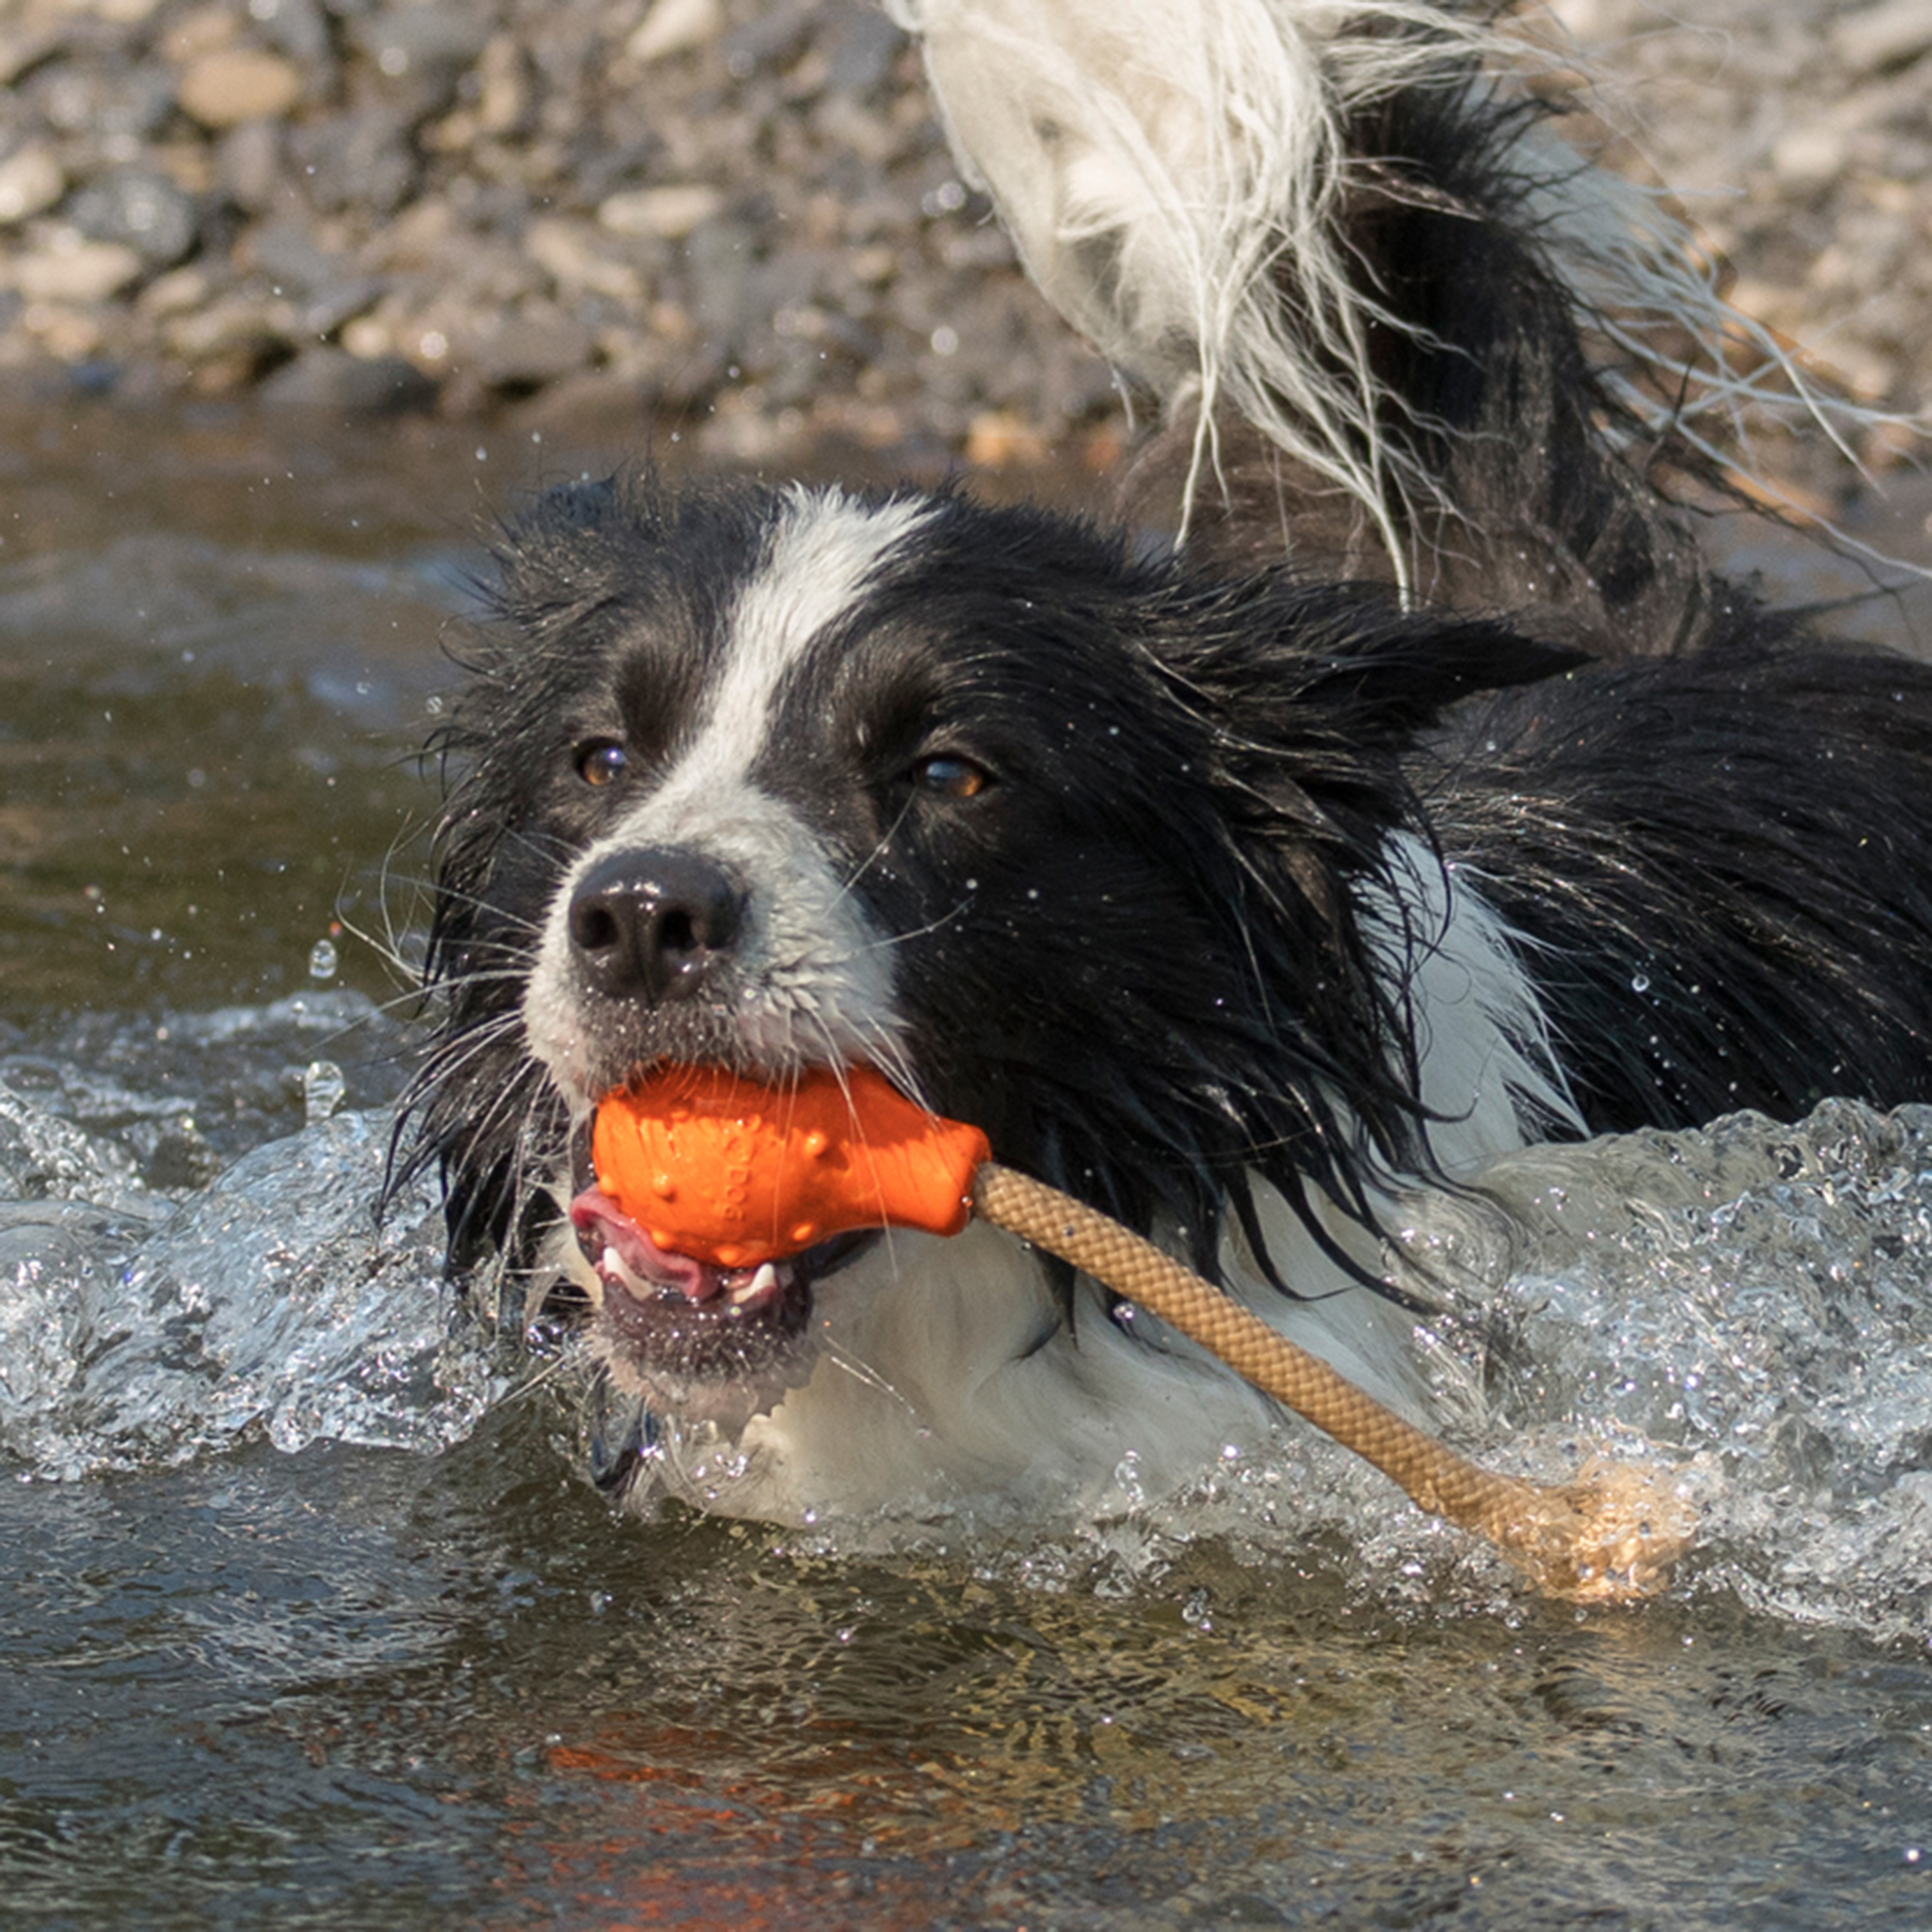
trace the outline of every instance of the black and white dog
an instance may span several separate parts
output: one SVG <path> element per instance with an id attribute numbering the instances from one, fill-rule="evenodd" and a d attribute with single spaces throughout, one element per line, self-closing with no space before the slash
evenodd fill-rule
<path id="1" fill-rule="evenodd" d="M 955 135 L 993 185 L 1042 282 L 1103 345 L 1163 384 L 1191 523 L 1179 548 L 964 496 L 735 486 L 675 491 L 640 475 L 551 493 L 512 529 L 457 722 L 430 966 L 444 1017 L 412 1106 L 416 1159 L 447 1177 L 453 1255 L 575 1285 L 609 1378 L 648 1400 L 651 1427 L 617 1475 L 634 1491 L 781 1520 L 958 1508 L 1028 1518 L 1092 1507 L 1131 1454 L 1144 1491 L 1172 1489 L 1271 1427 L 1269 1406 L 1224 1370 L 985 1225 L 950 1240 L 886 1230 L 739 1274 L 663 1253 L 588 1187 L 587 1122 L 598 1098 L 658 1062 L 717 1063 L 770 1078 L 865 1064 L 941 1113 L 983 1126 L 997 1154 L 1147 1231 L 1397 1406 L 1429 1408 L 1413 1307 L 1377 1285 L 1380 1234 L 1404 1186 L 1457 1180 L 1523 1143 L 1760 1109 L 1790 1118 L 1833 1092 L 1890 1102 L 1932 1093 L 1932 671 L 1889 655 L 1818 641 L 1719 579 L 1620 433 L 1663 446 L 1637 380 L 1601 353 L 1597 293 L 1567 261 L 1606 219 L 1579 164 L 1553 165 L 1541 109 L 1490 72 L 1490 32 L 1454 9 L 1272 0 L 1151 5 L 931 0 L 919 18 Z M 1208 183 L 1238 266 L 1147 255 Z M 1148 60 L 1120 25 L 1168 13 L 1227 30 L 1215 61 Z M 1294 138 L 1258 117 L 1251 82 L 1264 69 Z M 1052 30 L 1054 54 L 1014 67 L 1015 37 Z M 1251 569 L 1231 559 L 1288 541 L 1293 560 Z"/>

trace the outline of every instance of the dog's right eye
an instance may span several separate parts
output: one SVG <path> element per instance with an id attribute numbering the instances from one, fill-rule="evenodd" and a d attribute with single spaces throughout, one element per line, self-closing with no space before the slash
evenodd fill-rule
<path id="1" fill-rule="evenodd" d="M 600 738 L 589 741 L 578 749 L 575 763 L 579 775 L 586 784 L 595 787 L 610 785 L 623 776 L 629 758 L 625 748 L 620 741 Z"/>
<path id="2" fill-rule="evenodd" d="M 982 766 L 963 756 L 947 753 L 938 753 L 921 759 L 911 770 L 912 782 L 924 791 L 954 799 L 969 799 L 979 796 L 990 782 L 990 776 Z"/>

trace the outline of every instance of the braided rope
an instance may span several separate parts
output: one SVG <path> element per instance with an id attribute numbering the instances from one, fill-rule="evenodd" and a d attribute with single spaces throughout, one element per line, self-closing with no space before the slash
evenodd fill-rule
<path id="1" fill-rule="evenodd" d="M 1210 1350 L 1245 1378 L 1392 1478 L 1425 1511 L 1491 1539 L 1543 1592 L 1574 1601 L 1621 1601 L 1653 1593 L 1690 1545 L 1695 1524 L 1686 1506 L 1655 1473 L 1626 1463 L 1586 1468 L 1576 1482 L 1551 1488 L 1486 1471 L 1409 1424 L 1168 1255 L 1099 1212 L 1031 1178 L 988 1160 L 974 1174 L 973 1202 L 979 1214 L 1079 1268 Z"/>

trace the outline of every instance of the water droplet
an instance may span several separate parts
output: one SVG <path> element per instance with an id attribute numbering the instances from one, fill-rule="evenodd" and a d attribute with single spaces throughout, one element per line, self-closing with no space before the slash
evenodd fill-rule
<path id="1" fill-rule="evenodd" d="M 1647 975 L 1640 972 L 1633 976 L 1631 982 L 1633 990 L 1640 995 L 1646 993 L 1650 987 L 1650 980 Z"/>
<path id="2" fill-rule="evenodd" d="M 328 1061 L 312 1062 L 304 1070 L 302 1080 L 305 1121 L 311 1124 L 327 1120 L 338 1110 L 346 1095 L 347 1082 L 339 1066 Z"/>

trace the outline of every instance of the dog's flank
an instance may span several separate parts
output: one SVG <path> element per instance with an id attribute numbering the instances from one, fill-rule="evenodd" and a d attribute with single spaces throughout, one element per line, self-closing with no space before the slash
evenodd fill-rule
<path id="1" fill-rule="evenodd" d="M 1394 1402 L 1426 1400 L 1402 1311 L 1370 1290 L 1393 1190 L 1547 1135 L 1692 1122 L 1736 1104 L 1791 1116 L 1830 1090 L 1889 1101 L 1925 1091 L 1932 1068 L 1932 829 L 1925 807 L 1932 675 L 1893 660 L 1821 647 L 1742 607 L 1721 646 L 1697 657 L 1600 665 L 1489 622 L 1406 613 L 1372 591 L 1200 570 L 1062 519 L 943 497 L 742 488 L 681 493 L 634 477 L 547 497 L 504 543 L 499 609 L 448 738 L 462 772 L 448 807 L 432 969 L 448 1004 L 440 1047 L 416 1093 L 420 1157 L 445 1166 L 457 1237 L 537 1259 L 537 1231 L 584 1186 L 586 1117 L 603 1093 L 663 1059 L 722 1063 L 775 1078 L 803 1065 L 874 1064 L 917 1099 L 987 1130 L 996 1155 L 1149 1231 Z M 761 1287 L 605 1263 L 559 1228 L 537 1264 L 581 1283 L 611 1375 L 654 1403 L 654 1469 L 715 1506 L 792 1518 L 810 1508 L 1093 1499 L 1127 1445 L 1178 1482 L 1191 1459 L 1264 1426 L 1265 1406 L 987 1229 L 949 1243 L 902 1234 L 802 1256 L 785 1282 Z M 718 1423 L 738 1445 L 724 1461 L 702 1447 Z"/>

